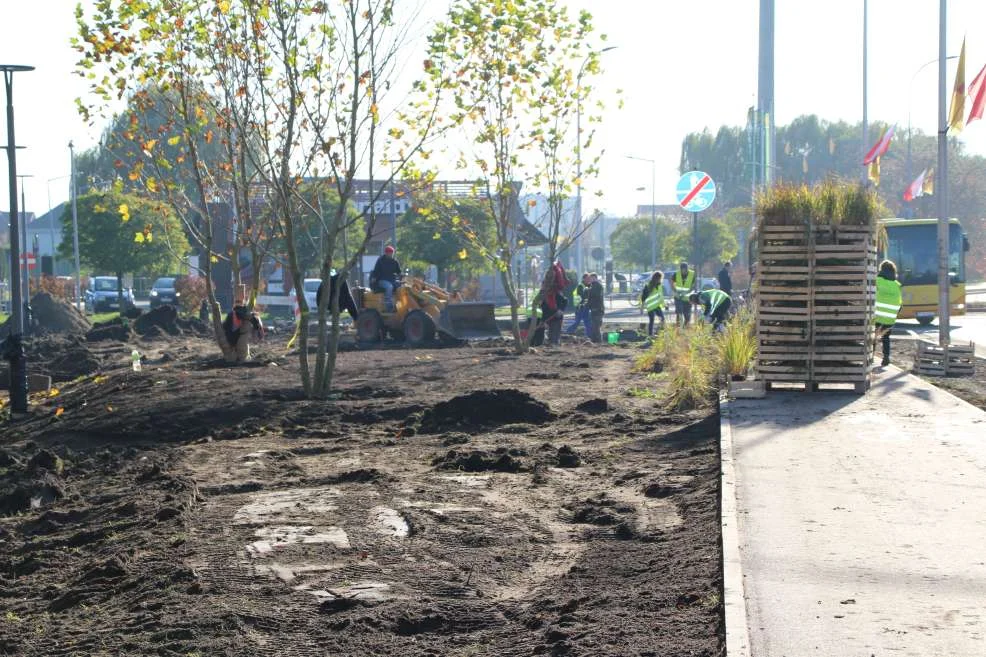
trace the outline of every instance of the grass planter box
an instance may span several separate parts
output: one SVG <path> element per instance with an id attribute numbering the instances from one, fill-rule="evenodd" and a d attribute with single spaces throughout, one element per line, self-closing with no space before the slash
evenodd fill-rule
<path id="1" fill-rule="evenodd" d="M 819 220 L 801 206 L 798 216 L 808 216 L 804 223 L 764 212 L 757 230 L 758 257 L 754 285 L 756 296 L 758 352 L 756 369 L 765 383 L 802 383 L 806 391 L 816 390 L 823 384 L 852 384 L 857 393 L 868 390 L 873 343 L 873 315 L 877 267 L 875 230 L 872 222 Z M 812 203 L 825 204 L 811 196 L 814 192 L 805 188 L 781 188 L 776 194 L 798 194 L 802 204 L 810 208 Z M 823 186 L 818 197 L 840 193 Z M 840 205 L 830 199 L 830 207 Z"/>

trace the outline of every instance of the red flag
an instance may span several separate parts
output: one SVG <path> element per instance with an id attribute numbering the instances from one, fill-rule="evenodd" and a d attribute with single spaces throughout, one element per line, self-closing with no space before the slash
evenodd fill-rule
<path id="1" fill-rule="evenodd" d="M 923 187 L 927 170 L 924 170 L 906 189 L 903 197 L 905 201 L 909 202 L 923 195 Z"/>
<path id="2" fill-rule="evenodd" d="M 886 130 L 878 141 L 867 153 L 863 161 L 863 165 L 868 165 L 878 158 L 884 155 L 888 149 L 896 126 L 892 126 Z"/>
<path id="3" fill-rule="evenodd" d="M 969 95 L 973 100 L 972 106 L 966 125 L 977 119 L 981 119 L 986 108 L 986 67 L 985 65 L 972 82 L 969 88 Z"/>

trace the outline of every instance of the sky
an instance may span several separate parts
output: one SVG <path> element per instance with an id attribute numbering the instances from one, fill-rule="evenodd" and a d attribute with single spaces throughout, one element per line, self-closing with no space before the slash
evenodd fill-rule
<path id="1" fill-rule="evenodd" d="M 674 203 L 681 142 L 686 133 L 745 123 L 747 108 L 756 104 L 759 0 L 560 0 L 575 10 L 585 8 L 593 13 L 598 31 L 607 35 L 606 44 L 617 48 L 601 55 L 605 73 L 597 86 L 600 96 L 610 98 L 621 88 L 624 108 L 610 101 L 596 140 L 605 150 L 598 179 L 586 181 L 583 192 L 585 213 L 598 208 L 611 216 L 628 216 L 653 196 L 658 204 Z M 36 71 L 15 74 L 13 87 L 16 132 L 18 173 L 32 175 L 25 180 L 26 209 L 40 214 L 68 197 L 69 140 L 81 151 L 96 144 L 103 126 L 88 127 L 75 110 L 75 99 L 86 92 L 84 82 L 73 74 L 77 57 L 68 42 L 75 32 L 74 0 L 0 0 L 0 64 L 35 65 Z M 800 115 L 815 113 L 825 120 L 858 122 L 862 117 L 863 0 L 776 0 L 775 101 L 777 123 L 783 124 Z M 937 66 L 919 69 L 938 55 L 938 3 L 933 0 L 869 0 L 869 120 L 896 123 L 903 134 L 910 114 L 913 126 L 931 134 L 937 129 Z M 982 0 L 948 1 L 947 54 L 957 56 L 964 35 L 967 39 L 966 82 L 986 64 L 986 2 Z M 971 124 L 959 136 L 969 152 L 986 155 L 986 120 Z M 424 19 L 442 15 L 448 0 L 397 0 L 420 3 Z M 5 175 L 0 186 L 0 210 L 10 208 Z M 655 160 L 654 164 L 630 159 L 626 156 Z M 949 65 L 949 88 L 956 63 Z M 6 144 L 6 132 L 0 132 L 0 142 Z"/>

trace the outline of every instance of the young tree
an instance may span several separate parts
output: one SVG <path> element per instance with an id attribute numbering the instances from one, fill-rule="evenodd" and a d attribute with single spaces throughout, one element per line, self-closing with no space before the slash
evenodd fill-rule
<path id="1" fill-rule="evenodd" d="M 562 200 L 576 184 L 571 153 L 592 145 L 586 134 L 574 135 L 571 127 L 580 103 L 587 98 L 592 86 L 580 83 L 579 64 L 589 58 L 584 73 L 598 74 L 598 54 L 584 44 L 593 31 L 589 14 L 583 11 L 574 21 L 565 9 L 552 0 L 520 2 L 457 0 L 430 38 L 429 56 L 424 65 L 429 74 L 425 91 L 432 95 L 446 90 L 451 107 L 445 112 L 451 125 L 462 129 L 470 145 L 459 153 L 458 167 L 475 173 L 477 187 L 488 206 L 495 229 L 492 242 L 484 242 L 477 233 L 472 246 L 497 267 L 511 307 L 511 326 L 518 352 L 527 351 L 527 342 L 521 339 L 519 317 L 520 300 L 514 277 L 515 256 L 523 245 L 518 226 L 517 198 L 521 180 L 530 179 L 546 185 L 553 209 L 549 230 L 551 258 L 563 244 L 559 238 Z M 595 159 L 582 155 L 586 174 L 595 171 Z"/>
<path id="2" fill-rule="evenodd" d="M 111 192 L 96 192 L 81 196 L 77 199 L 79 252 L 81 261 L 97 272 L 109 272 L 116 275 L 120 310 L 124 310 L 122 278 L 124 273 L 177 271 L 181 267 L 190 247 L 178 220 L 163 203 L 151 201 L 134 195 Z M 67 209 L 62 217 L 61 257 L 72 257 L 73 225 L 71 212 Z"/>
<path id="3" fill-rule="evenodd" d="M 280 239 L 286 250 L 283 256 L 296 290 L 301 290 L 305 266 L 298 246 L 305 240 L 300 217 L 317 217 L 325 259 L 318 265 L 324 282 L 335 267 L 345 278 L 374 232 L 376 201 L 390 177 L 376 178 L 379 161 L 389 153 L 399 161 L 387 169 L 396 176 L 426 140 L 434 115 L 423 105 L 414 107 L 419 130 L 413 139 L 384 124 L 393 117 L 384 104 L 408 25 L 395 19 L 393 0 L 189 0 L 144 0 L 140 2 L 98 3 L 91 21 L 79 20 L 84 75 L 99 67 L 104 77 L 95 74 L 94 90 L 108 98 L 118 89 L 121 96 L 132 84 L 152 82 L 175 93 L 174 120 L 154 139 L 142 132 L 142 167 L 128 175 L 144 179 L 147 188 L 163 189 L 171 202 L 185 210 L 191 225 L 200 229 L 199 242 L 208 253 L 204 263 L 205 276 L 211 278 L 211 265 L 221 257 L 233 257 L 215 231 L 215 199 L 235 209 L 236 233 L 256 253 Z M 330 388 L 339 334 L 337 294 L 318 308 L 319 333 L 315 367 L 311 367 L 308 351 L 308 306 L 300 294 L 299 353 L 302 383 L 307 395 L 324 397 Z M 342 263 L 332 260 L 338 238 L 361 221 L 366 231 Z M 161 185 L 162 174 L 177 164 L 187 165 L 195 183 L 195 194 L 185 194 L 173 180 Z M 214 169 L 200 154 L 199 141 L 221 140 L 227 157 Z M 318 201 L 323 195 L 304 190 L 305 178 L 335 190 L 339 202 L 326 208 Z M 369 177 L 370 203 L 354 215 L 349 211 L 358 193 L 357 175 Z M 209 285 L 215 330 L 224 352 L 229 350 L 220 330 L 221 315 Z M 173 161 L 158 154 L 162 144 L 184 148 Z M 332 331 L 328 335 L 326 311 L 331 311 Z"/>
<path id="4" fill-rule="evenodd" d="M 128 98 L 128 112 L 116 119 L 103 148 L 114 156 L 114 168 L 120 171 L 112 187 L 121 192 L 125 185 L 169 204 L 198 250 L 200 272 L 204 276 L 216 341 L 227 360 L 236 356 L 222 329 L 222 312 L 216 298 L 213 271 L 222 258 L 231 262 L 238 285 L 238 251 L 243 240 L 254 240 L 255 251 L 270 240 L 269 222 L 258 227 L 252 223 L 250 193 L 252 173 L 246 168 L 242 145 L 249 140 L 249 135 L 233 132 L 224 96 L 205 91 L 216 86 L 212 42 L 216 18 L 224 4 L 206 0 L 188 0 L 179 4 L 168 0 L 147 0 L 143 2 L 100 2 L 87 14 L 80 5 L 76 11 L 79 37 L 73 43 L 81 55 L 77 72 L 90 81 L 90 89 L 98 100 L 91 106 L 78 101 L 81 114 L 90 121 L 106 116 L 117 100 Z M 251 287 L 255 290 L 260 268 L 255 268 Z"/>

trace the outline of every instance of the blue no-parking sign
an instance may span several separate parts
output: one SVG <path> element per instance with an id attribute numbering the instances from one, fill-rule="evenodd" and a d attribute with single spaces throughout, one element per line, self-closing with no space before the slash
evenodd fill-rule
<path id="1" fill-rule="evenodd" d="M 691 171 L 684 174 L 677 183 L 676 192 L 678 202 L 683 209 L 690 212 L 700 212 L 710 207 L 716 197 L 716 187 L 710 176 L 703 171 Z"/>

